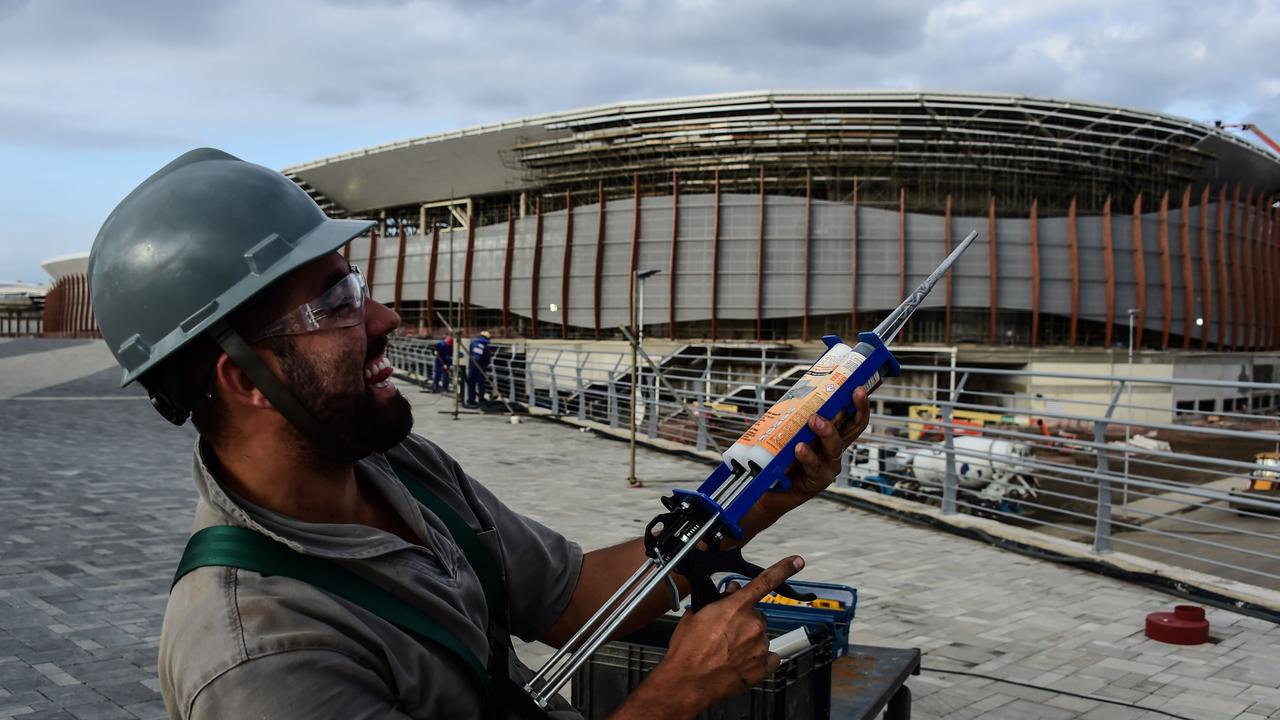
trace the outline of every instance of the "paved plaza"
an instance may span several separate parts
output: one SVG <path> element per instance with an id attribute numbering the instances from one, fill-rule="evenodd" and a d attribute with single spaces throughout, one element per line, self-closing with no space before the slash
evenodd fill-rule
<path id="1" fill-rule="evenodd" d="M 1280 718 L 1280 627 L 1261 620 L 1210 608 L 1213 642 L 1197 647 L 1164 646 L 1142 636 L 1145 614 L 1171 608 L 1178 599 L 1139 586 L 999 550 L 985 545 L 820 499 L 792 514 L 747 548 L 747 555 L 763 565 L 792 552 L 809 561 L 800 579 L 840 582 L 860 589 L 854 642 L 924 649 L 925 673 L 910 680 L 917 718 L 1152 720 L 1169 716 L 1067 695 L 1059 691 L 1108 698 L 1199 720 Z M 167 589 L 192 517 L 195 495 L 190 478 L 191 427 L 173 428 L 151 409 L 139 389 L 118 389 L 119 373 L 101 342 L 13 340 L 0 342 L 0 718 L 163 718 L 155 673 L 156 650 Z M 453 420 L 448 399 L 402 386 L 416 407 L 416 430 L 439 443 L 510 505 L 593 548 L 634 537 L 660 508 L 657 498 L 674 487 L 695 486 L 709 472 L 706 465 L 642 448 L 638 471 L 648 487 L 627 489 L 627 445 L 554 422 L 469 414 Z M 942 671 L 975 673 L 1042 687 L 1037 689 Z M 532 645 L 520 653 L 534 663 L 543 651 Z"/>

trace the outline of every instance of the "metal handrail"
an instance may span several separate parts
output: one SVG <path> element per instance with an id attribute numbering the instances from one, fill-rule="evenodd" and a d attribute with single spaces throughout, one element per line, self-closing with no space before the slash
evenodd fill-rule
<path id="1" fill-rule="evenodd" d="M 1093 551 L 1105 554 L 1115 542 L 1131 552 L 1170 563 L 1209 566 L 1226 577 L 1280 589 L 1280 574 L 1265 568 L 1280 560 L 1280 551 L 1265 524 L 1280 513 L 1280 497 L 1249 495 L 1203 484 L 1275 469 L 1238 456 L 1222 456 L 1223 442 L 1237 443 L 1240 454 L 1279 445 L 1280 383 L 1243 382 L 904 364 L 902 377 L 889 379 L 873 397 L 871 425 L 857 445 L 913 459 L 903 473 L 884 466 L 877 488 L 941 508 L 943 513 L 972 512 L 1022 527 L 1092 537 Z M 808 366 L 808 360 L 715 352 L 705 346 L 657 359 L 632 377 L 623 349 L 573 345 L 506 345 L 495 342 L 494 380 L 505 393 L 559 415 L 621 428 L 633 422 L 638 435 L 669 440 L 701 450 L 731 444 L 789 384 L 778 377 Z M 956 444 L 961 436 L 975 433 L 993 442 L 1002 440 L 1029 447 L 1029 455 L 998 458 L 1002 468 L 1031 482 L 1036 495 L 1014 496 L 997 481 L 969 490 L 973 476 L 962 477 L 962 465 L 989 462 L 985 451 Z M 1248 390 L 1270 409 L 1181 410 L 1155 405 L 1148 398 L 1126 404 L 1122 391 L 1131 386 L 1147 393 L 1199 387 L 1233 405 L 1221 389 Z M 427 338 L 395 338 L 387 354 L 411 379 L 427 384 L 432 368 Z M 1016 380 L 1072 380 L 1092 385 L 1089 397 L 1039 397 L 1014 387 L 1002 393 L 999 385 Z M 1040 419 L 1054 432 L 1050 437 L 1025 425 L 972 427 L 953 415 L 964 410 L 1008 416 L 1026 424 Z M 1126 426 L 1130 432 L 1178 437 L 1170 449 L 1107 442 Z M 839 481 L 846 485 L 867 483 L 866 473 L 851 451 Z M 906 416 L 908 405 L 936 405 L 941 416 L 925 420 Z M 944 469 L 936 475 L 915 473 L 914 462 L 927 455 Z M 1229 419 L 1236 427 L 1179 422 L 1208 415 Z M 943 442 L 907 437 L 909 428 L 925 426 Z M 636 381 L 641 383 L 635 418 L 627 400 Z M 720 400 L 738 405 L 738 411 L 709 406 Z M 1162 413 L 1173 420 L 1151 419 Z"/>

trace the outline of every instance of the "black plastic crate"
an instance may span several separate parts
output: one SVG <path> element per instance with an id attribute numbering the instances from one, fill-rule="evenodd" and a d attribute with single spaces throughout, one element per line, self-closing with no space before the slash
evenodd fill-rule
<path id="1" fill-rule="evenodd" d="M 823 632 L 811 635 L 812 646 L 783 661 L 776 672 L 755 688 L 721 702 L 696 717 L 700 720 L 815 720 L 828 718 L 830 710 L 832 653 L 830 634 Z M 618 707 L 663 658 L 678 619 L 665 615 L 643 630 L 625 638 L 605 644 L 573 675 L 571 702 L 588 720 L 605 718 Z M 769 630 L 770 637 L 781 635 L 781 631 Z"/>

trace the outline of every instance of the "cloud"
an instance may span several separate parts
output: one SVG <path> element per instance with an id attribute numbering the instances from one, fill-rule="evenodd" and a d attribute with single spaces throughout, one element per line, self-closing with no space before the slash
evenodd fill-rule
<path id="1" fill-rule="evenodd" d="M 1272 1 L 1220 0 L 1210 5 L 1189 0 L 1041 0 L 1021 2 L 994 0 L 810 0 L 804 4 L 758 0 L 268 0 L 101 2 L 97 0 L 0 1 L 0 148 L 97 151 L 83 157 L 116 157 L 145 150 L 148 157 L 199 144 L 223 146 L 277 168 L 375 144 L 527 115 L 619 101 L 750 90 L 899 88 L 1046 95 L 1186 114 L 1199 121 L 1249 121 L 1280 136 L 1280 72 L 1269 63 L 1280 28 L 1280 12 Z M 12 216 L 33 203 L 32 190 L 15 183 L 23 168 L 6 168 L 0 211 Z M 118 199 L 130 189 L 103 182 L 97 192 Z M 0 229 L 0 248 L 20 240 L 14 229 Z M 88 161 L 79 171 L 88 178 L 103 174 Z M 17 274 L 6 270 L 0 251 L 0 276 Z"/>

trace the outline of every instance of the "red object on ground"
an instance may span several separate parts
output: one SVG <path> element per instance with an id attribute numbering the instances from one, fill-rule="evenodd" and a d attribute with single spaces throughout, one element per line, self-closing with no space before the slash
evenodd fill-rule
<path id="1" fill-rule="evenodd" d="M 1190 605 L 1176 605 L 1173 613 L 1157 612 L 1148 614 L 1146 618 L 1146 634 L 1150 639 L 1171 644 L 1190 645 L 1205 643 L 1209 638 L 1209 624 L 1205 617 L 1204 607 Z"/>

